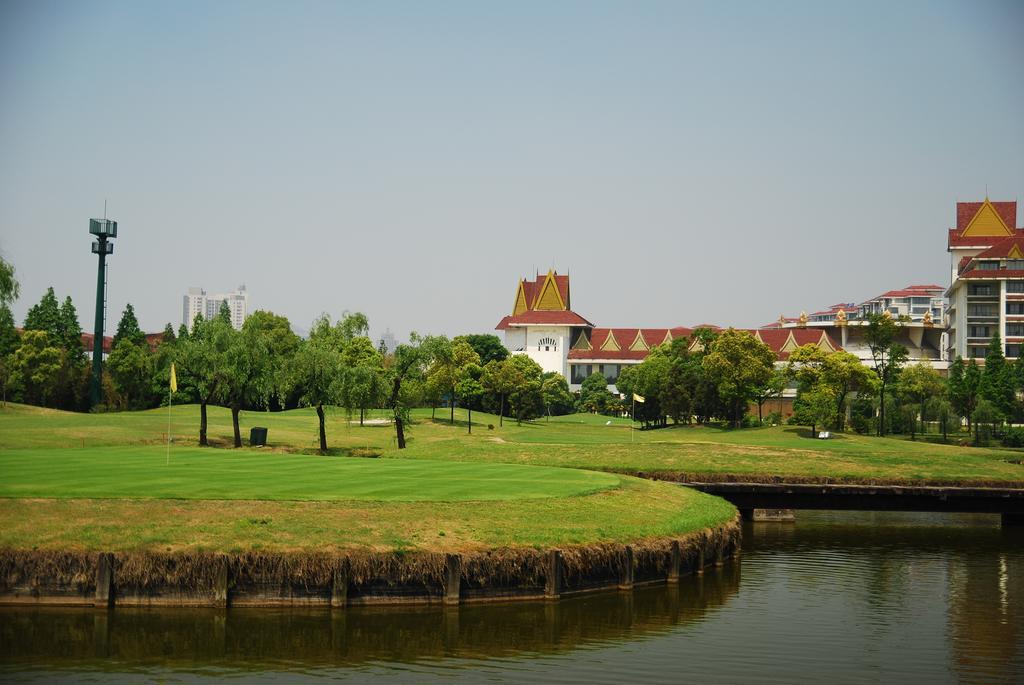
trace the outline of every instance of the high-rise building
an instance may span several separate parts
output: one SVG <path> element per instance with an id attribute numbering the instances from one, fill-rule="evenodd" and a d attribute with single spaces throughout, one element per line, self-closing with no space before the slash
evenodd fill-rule
<path id="1" fill-rule="evenodd" d="M 234 328 L 240 329 L 248 315 L 248 295 L 245 285 L 241 285 L 234 292 L 214 294 L 208 294 L 202 288 L 190 287 L 187 293 L 183 298 L 183 323 L 190 327 L 196 316 L 200 314 L 208 320 L 217 315 L 223 303 L 227 303 L 230 311 L 230 319 Z"/>
<path id="2" fill-rule="evenodd" d="M 388 328 L 380 339 L 379 347 L 383 349 L 385 354 L 393 354 L 397 346 L 397 343 L 394 335 Z"/>
<path id="3" fill-rule="evenodd" d="M 1000 336 L 1005 357 L 1020 358 L 1024 344 L 1024 228 L 1017 227 L 1017 202 L 991 202 L 987 197 L 983 202 L 957 203 L 957 224 L 948 231 L 948 250 L 951 256 L 951 284 L 946 293 L 949 299 L 948 318 L 950 359 L 957 357 L 983 359 L 993 336 Z"/>

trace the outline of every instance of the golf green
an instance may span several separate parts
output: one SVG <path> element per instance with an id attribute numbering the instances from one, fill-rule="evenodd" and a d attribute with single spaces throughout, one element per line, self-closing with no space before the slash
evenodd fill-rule
<path id="1" fill-rule="evenodd" d="M 18 449 L 0 451 L 0 498 L 118 499 L 263 500 L 422 502 L 495 501 L 579 496 L 619 487 L 621 478 L 613 474 L 553 467 L 506 464 L 310 456 L 251 450 L 216 450 L 187 447 L 173 447 L 168 464 L 165 448 L 153 446 L 72 449 Z"/>

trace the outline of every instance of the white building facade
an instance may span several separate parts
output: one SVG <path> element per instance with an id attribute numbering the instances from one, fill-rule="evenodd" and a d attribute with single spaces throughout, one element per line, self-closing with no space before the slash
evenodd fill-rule
<path id="1" fill-rule="evenodd" d="M 183 324 L 190 327 L 197 315 L 201 315 L 208 320 L 217 315 L 223 303 L 227 303 L 230 313 L 230 318 L 232 326 L 237 329 L 241 328 L 249 313 L 248 300 L 248 293 L 245 285 L 241 285 L 234 291 L 228 293 L 208 294 L 202 288 L 190 287 L 183 299 Z"/>

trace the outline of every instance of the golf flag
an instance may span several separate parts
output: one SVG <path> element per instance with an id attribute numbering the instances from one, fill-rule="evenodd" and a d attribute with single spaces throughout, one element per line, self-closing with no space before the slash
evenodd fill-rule
<path id="1" fill-rule="evenodd" d="M 173 362 L 170 371 L 170 392 L 177 392 L 177 384 L 175 366 Z"/>
<path id="2" fill-rule="evenodd" d="M 646 399 L 642 396 L 638 394 L 634 393 L 633 395 L 633 399 L 635 402 L 644 403 Z"/>

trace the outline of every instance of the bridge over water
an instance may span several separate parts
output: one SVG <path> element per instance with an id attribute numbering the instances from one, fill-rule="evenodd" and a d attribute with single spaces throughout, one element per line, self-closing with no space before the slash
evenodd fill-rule
<path id="1" fill-rule="evenodd" d="M 998 488 L 825 484 L 705 482 L 687 482 L 686 486 L 727 499 L 739 509 L 744 519 L 752 520 L 754 509 L 792 509 L 887 511 L 904 511 L 1001 514 L 1003 524 L 1024 525 L 1024 488 Z"/>

